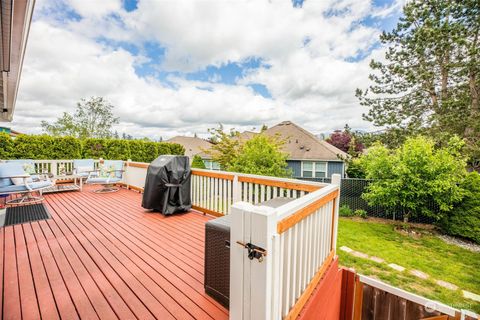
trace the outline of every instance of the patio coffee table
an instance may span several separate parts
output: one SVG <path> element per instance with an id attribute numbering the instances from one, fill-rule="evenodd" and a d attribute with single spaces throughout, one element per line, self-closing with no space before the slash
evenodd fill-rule
<path id="1" fill-rule="evenodd" d="M 57 175 L 52 178 L 52 181 L 59 182 L 57 181 L 68 180 L 73 182 L 63 183 L 55 183 L 55 185 L 49 188 L 43 190 L 43 193 L 66 192 L 64 191 L 82 191 L 83 185 L 83 183 L 82 176 L 74 174 L 68 174 L 64 175 Z"/>

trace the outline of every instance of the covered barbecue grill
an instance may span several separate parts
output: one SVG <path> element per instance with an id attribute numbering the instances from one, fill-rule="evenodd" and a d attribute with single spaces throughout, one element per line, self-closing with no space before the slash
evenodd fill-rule
<path id="1" fill-rule="evenodd" d="M 174 213 L 187 211 L 191 209 L 191 198 L 190 189 L 191 173 L 188 156 L 175 156 L 165 155 L 157 158 L 148 167 L 143 197 L 142 203 L 142 207 L 159 211 L 165 215 L 169 215 Z"/>

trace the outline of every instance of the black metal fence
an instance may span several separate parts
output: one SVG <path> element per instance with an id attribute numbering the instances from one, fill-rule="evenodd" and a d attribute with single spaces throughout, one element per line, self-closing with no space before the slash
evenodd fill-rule
<path id="1" fill-rule="evenodd" d="M 362 197 L 363 192 L 364 194 L 366 188 L 371 181 L 366 179 L 346 178 L 341 178 L 340 199 L 340 206 L 346 205 L 353 211 L 361 209 L 366 211 L 368 216 L 393 220 L 403 221 L 403 211 L 401 207 L 393 209 L 387 209 L 381 206 L 370 206 Z M 409 222 L 424 223 L 431 224 L 435 222 L 435 218 L 419 215 L 418 216 L 409 218 Z M 302 180 L 315 181 L 326 183 L 331 183 L 331 178 L 298 178 Z M 439 209 L 432 201 L 429 205 L 429 209 L 435 212 Z"/>

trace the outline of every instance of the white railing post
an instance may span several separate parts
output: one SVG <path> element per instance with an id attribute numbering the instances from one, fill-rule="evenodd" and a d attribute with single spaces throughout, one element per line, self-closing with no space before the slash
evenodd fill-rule
<path id="1" fill-rule="evenodd" d="M 126 188 L 129 189 L 129 183 L 128 185 L 129 178 L 128 180 L 129 170 L 129 165 L 132 160 L 130 159 L 126 159 L 128 160 L 124 162 L 124 172 L 122 176 L 123 180 L 123 184 L 124 183 Z"/>
<path id="2" fill-rule="evenodd" d="M 238 175 L 235 174 L 232 183 L 232 190 L 233 196 L 232 194 L 233 202 L 233 203 L 240 202 L 241 200 L 241 182 L 239 182 Z"/>
<path id="3" fill-rule="evenodd" d="M 268 207 L 257 206 L 244 202 L 238 202 L 233 205 L 231 210 L 230 261 L 230 319 L 238 320 L 261 319 L 271 319 L 275 313 L 273 309 L 275 304 L 273 300 L 274 292 L 274 281 L 276 266 L 275 248 L 274 244 L 275 240 L 277 222 L 275 209 Z M 266 250 L 266 255 L 262 260 L 257 259 L 249 260 L 248 255 L 248 250 L 238 242 L 245 244 L 251 244 Z"/>
<path id="4" fill-rule="evenodd" d="M 332 177 L 332 184 L 338 186 L 338 195 L 335 202 L 334 223 L 334 229 L 333 227 L 334 233 L 332 248 L 336 254 L 337 241 L 338 231 L 339 211 L 340 200 L 340 196 L 341 178 L 340 174 L 333 174 Z"/>
<path id="5" fill-rule="evenodd" d="M 51 173 L 56 176 L 58 173 L 58 161 L 56 160 L 52 160 L 50 163 L 50 173 Z"/>

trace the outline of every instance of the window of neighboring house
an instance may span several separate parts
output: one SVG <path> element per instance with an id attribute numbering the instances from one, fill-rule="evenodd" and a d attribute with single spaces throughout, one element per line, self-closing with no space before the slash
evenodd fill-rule
<path id="1" fill-rule="evenodd" d="M 302 172 L 302 177 L 306 177 L 308 178 L 313 177 L 313 162 L 309 161 L 305 161 L 301 164 L 303 165 Z"/>
<path id="2" fill-rule="evenodd" d="M 206 169 L 211 170 L 220 170 L 220 166 L 219 163 L 211 160 L 203 160 L 205 165 Z"/>
<path id="3" fill-rule="evenodd" d="M 315 169 L 315 177 L 319 178 L 320 177 L 325 178 L 327 174 L 327 163 L 325 162 L 316 162 L 314 163 Z"/>
<path id="4" fill-rule="evenodd" d="M 324 162 L 303 161 L 302 164 L 302 177 L 311 178 L 313 177 L 318 178 L 322 178 L 327 176 L 327 164 L 328 163 Z"/>

